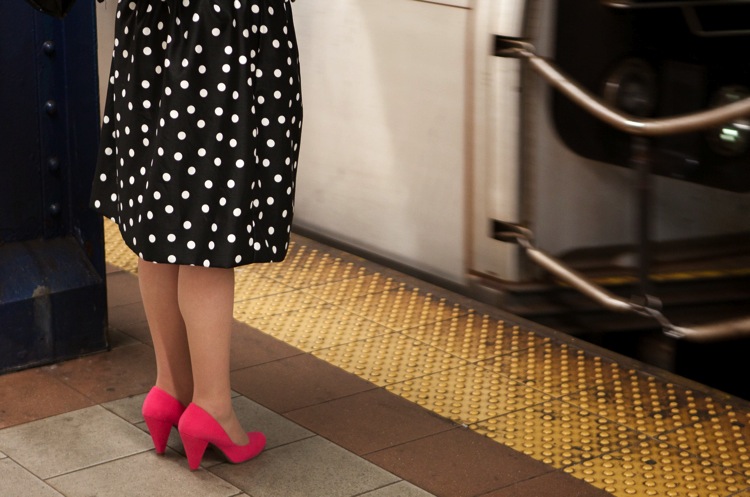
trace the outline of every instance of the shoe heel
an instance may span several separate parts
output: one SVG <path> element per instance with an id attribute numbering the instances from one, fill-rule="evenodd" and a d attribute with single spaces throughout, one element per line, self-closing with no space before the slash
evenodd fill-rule
<path id="1" fill-rule="evenodd" d="M 199 467 L 208 444 L 208 441 L 196 438 L 186 434 L 180 433 L 183 444 L 188 461 L 189 466 L 191 471 L 197 470 Z"/>
<path id="2" fill-rule="evenodd" d="M 166 449 L 167 442 L 173 425 L 171 422 L 158 419 L 152 417 L 144 416 L 144 418 L 156 450 L 156 454 L 164 454 Z"/>

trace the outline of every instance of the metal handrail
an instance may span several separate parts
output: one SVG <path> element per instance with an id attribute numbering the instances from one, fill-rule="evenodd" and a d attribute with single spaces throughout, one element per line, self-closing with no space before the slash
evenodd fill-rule
<path id="1" fill-rule="evenodd" d="M 750 115 L 750 97 L 711 109 L 673 117 L 654 119 L 637 117 L 623 112 L 611 106 L 571 79 L 552 63 L 534 53 L 534 46 L 521 40 L 497 37 L 496 55 L 506 57 L 524 58 L 534 70 L 546 80 L 549 84 L 582 108 L 599 119 L 617 129 L 636 136 L 662 136 L 703 130 L 726 123 L 738 118 Z"/>
<path id="2" fill-rule="evenodd" d="M 497 36 L 495 42 L 495 55 L 503 57 L 522 58 L 553 87 L 591 114 L 615 128 L 635 136 L 659 136 L 704 130 L 750 114 L 750 97 L 708 110 L 669 118 L 651 119 L 638 118 L 615 109 L 569 78 L 551 63 L 535 54 L 533 45 L 521 39 Z M 750 333 L 750 316 L 691 328 L 677 326 L 672 323 L 657 309 L 651 306 L 628 301 L 613 294 L 534 246 L 531 239 L 533 235 L 528 229 L 512 226 L 506 223 L 507 230 L 502 229 L 494 233 L 495 238 L 516 243 L 523 248 L 531 260 L 541 267 L 608 309 L 618 312 L 630 312 L 657 320 L 667 336 L 699 342 L 745 336 Z"/>

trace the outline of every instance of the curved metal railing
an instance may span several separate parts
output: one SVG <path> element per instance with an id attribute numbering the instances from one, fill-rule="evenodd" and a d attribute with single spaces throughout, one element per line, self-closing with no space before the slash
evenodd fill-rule
<path id="1" fill-rule="evenodd" d="M 705 130 L 750 114 L 750 98 L 741 100 L 704 111 L 667 118 L 652 119 L 635 117 L 613 107 L 572 80 L 550 62 L 536 55 L 534 46 L 523 40 L 497 36 L 495 55 L 523 59 L 549 84 L 589 113 L 615 128 L 635 136 L 659 136 Z M 674 325 L 657 308 L 623 299 L 590 281 L 585 276 L 566 266 L 560 261 L 534 246 L 528 229 L 507 225 L 511 229 L 494 233 L 497 239 L 514 242 L 521 246 L 532 261 L 604 307 L 616 312 L 629 312 L 654 319 L 661 325 L 664 333 L 672 337 L 701 342 L 733 338 L 750 335 L 750 317 L 746 317 L 689 328 Z"/>

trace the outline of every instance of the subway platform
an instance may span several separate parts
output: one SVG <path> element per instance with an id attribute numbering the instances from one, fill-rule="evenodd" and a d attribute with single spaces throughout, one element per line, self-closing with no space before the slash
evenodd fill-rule
<path id="1" fill-rule="evenodd" d="M 750 497 L 750 405 L 742 400 L 522 320 L 501 311 L 297 235 L 285 263 L 238 269 L 236 277 L 235 329 L 231 368 L 236 408 L 246 429 L 265 431 L 269 445 L 259 457 L 241 465 L 226 464 L 218 453 L 209 453 L 199 471 L 189 472 L 178 436 L 173 430 L 166 456 L 156 455 L 140 415 L 140 406 L 155 377 L 153 352 L 137 283 L 135 257 L 123 246 L 113 224 L 106 223 L 111 351 L 58 364 L 0 376 L 0 497 L 91 497 L 168 496 L 191 497 L 603 497 L 607 496 Z"/>

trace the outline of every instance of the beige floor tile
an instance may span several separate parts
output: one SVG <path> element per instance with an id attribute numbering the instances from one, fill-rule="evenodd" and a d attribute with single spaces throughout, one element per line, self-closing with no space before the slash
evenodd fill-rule
<path id="1" fill-rule="evenodd" d="M 249 431 L 262 431 L 267 437 L 266 450 L 314 436 L 313 433 L 280 415 L 244 397 L 237 397 L 232 401 L 239 420 L 245 429 Z"/>
<path id="2" fill-rule="evenodd" d="M 0 492 L 3 496 L 22 497 L 62 497 L 61 494 L 9 458 L 0 459 Z"/>
<path id="3" fill-rule="evenodd" d="M 0 431 L 0 450 L 37 476 L 45 480 L 52 477 L 152 449 L 152 443 L 149 437 L 140 430 L 100 406 L 95 406 Z"/>
<path id="4" fill-rule="evenodd" d="M 158 456 L 152 452 L 139 454 L 106 463 L 51 479 L 49 483 L 69 497 L 89 497 L 93 495 L 100 497 L 228 497 L 237 495 L 240 491 L 227 482 L 205 471 L 190 472 L 185 459 L 168 450 L 166 456 Z"/>
<path id="5" fill-rule="evenodd" d="M 254 497 L 349 497 L 382 487 L 400 480 L 392 474 L 319 437 L 314 437 L 267 451 L 248 463 L 237 465 L 223 464 L 211 469 L 211 472 L 230 482 Z"/>
<path id="6" fill-rule="evenodd" d="M 101 406 L 110 411 L 132 424 L 143 422 L 141 410 L 146 395 L 145 393 L 101 404 Z"/>

